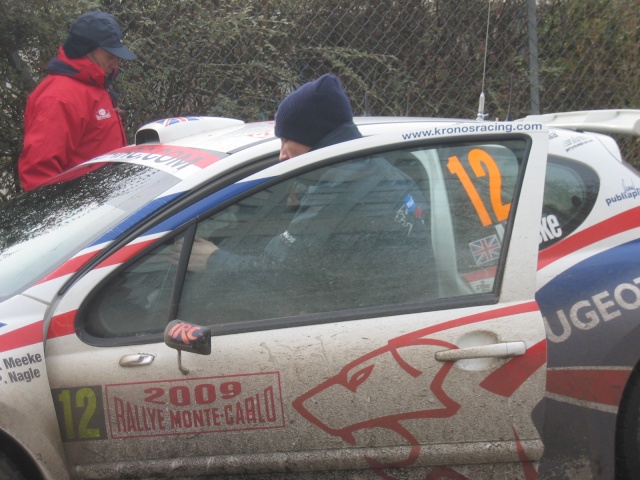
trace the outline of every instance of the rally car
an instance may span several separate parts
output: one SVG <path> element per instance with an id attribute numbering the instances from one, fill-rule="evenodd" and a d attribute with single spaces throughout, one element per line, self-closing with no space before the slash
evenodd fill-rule
<path id="1" fill-rule="evenodd" d="M 517 479 L 640 478 L 640 175 L 624 161 L 612 134 L 640 135 L 640 111 L 614 110 L 534 116 L 511 123 L 415 118 L 359 118 L 357 122 L 364 138 L 328 147 L 279 163 L 273 122 L 247 123 L 233 119 L 200 117 L 172 118 L 150 123 L 137 131 L 135 144 L 103 155 L 0 207 L 0 478 L 51 479 L 159 478 L 250 478 Z M 403 182 L 371 182 L 380 165 L 402 171 Z M 265 253 L 274 242 L 287 246 L 280 257 Z"/>

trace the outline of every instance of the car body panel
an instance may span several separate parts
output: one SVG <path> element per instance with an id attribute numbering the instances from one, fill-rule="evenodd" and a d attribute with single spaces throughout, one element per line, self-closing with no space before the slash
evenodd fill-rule
<path id="1" fill-rule="evenodd" d="M 453 369 L 451 362 L 437 369 L 427 360 L 443 346 L 453 345 L 463 335 L 470 336 L 466 325 L 472 324 L 485 335 L 510 336 L 504 327 L 534 325 L 540 320 L 535 304 L 514 304 L 500 312 L 465 313 L 465 317 L 434 315 L 416 315 L 322 325 L 218 337 L 211 356 L 190 356 L 182 361 L 190 373 L 185 377 L 178 369 L 175 353 L 160 343 L 141 347 L 93 348 L 69 343 L 70 338 L 50 340 L 48 356 L 52 383 L 56 394 L 77 392 L 88 388 L 105 401 L 105 425 L 93 427 L 105 433 L 110 442 L 80 441 L 64 443 L 72 464 L 80 465 L 76 470 L 89 478 L 116 466 L 114 462 L 136 462 L 139 472 L 148 471 L 157 458 L 176 457 L 184 475 L 197 473 L 198 464 L 191 465 L 189 457 L 208 457 L 209 474 L 226 473 L 238 455 L 261 454 L 263 463 L 245 466 L 243 472 L 278 470 L 282 453 L 318 455 L 347 447 L 336 470 L 354 470 L 384 466 L 463 465 L 469 450 L 490 447 L 494 456 L 488 461 L 520 463 L 519 450 L 532 460 L 543 454 L 539 434 L 529 416 L 517 414 L 520 409 L 533 408 L 544 380 L 544 343 L 538 332 L 529 337 L 539 341 L 528 355 L 505 365 L 511 376 L 498 371 L 490 378 L 485 368 Z M 193 397 L 204 391 L 216 391 L 220 398 L 211 405 L 171 405 L 172 395 L 186 392 Z M 126 355 L 142 353 L 156 356 L 149 367 L 118 368 L 119 360 Z M 357 393 L 346 388 L 342 379 L 375 364 L 375 373 L 359 384 Z M 477 397 L 501 408 L 479 419 L 473 409 L 465 411 L 464 404 Z M 398 331 L 414 331 L 391 340 L 384 324 L 392 321 Z M 483 385 L 469 390 L 450 390 L 447 382 Z M 477 446 L 455 449 L 461 435 Z M 63 365 L 75 364 L 72 383 Z M 416 410 L 412 398 L 423 398 L 423 410 Z M 226 400 L 223 391 L 233 395 L 233 387 L 243 392 Z M 350 424 L 364 413 L 367 421 Z M 104 374 L 96 370 L 94 362 L 104 366 Z M 502 382 L 511 380 L 512 388 L 505 390 Z M 506 410 L 513 412 L 513 417 L 500 414 Z M 255 353 L 251 358 L 242 353 L 248 350 Z M 349 362 L 359 352 L 362 357 Z M 328 375 L 338 376 L 323 382 Z M 433 443 L 434 436 L 443 440 Z"/>
<path id="2" fill-rule="evenodd" d="M 545 319 L 549 349 L 546 412 L 544 441 L 548 447 L 540 471 L 541 478 L 560 476 L 574 477 L 613 478 L 614 472 L 615 419 L 626 382 L 638 359 L 636 344 L 638 340 L 640 299 L 638 254 L 640 229 L 638 174 L 622 163 L 619 150 L 610 137 L 567 130 L 552 130 L 548 152 L 559 156 L 588 158 L 600 174 L 600 189 L 593 210 L 577 230 L 560 242 L 541 250 L 539 257 L 537 299 Z M 600 169 L 606 164 L 606 176 Z M 600 125 L 595 131 L 606 131 Z"/>
<path id="3" fill-rule="evenodd" d="M 3 319 L 10 318 L 11 323 L 0 323 L 0 381 L 3 386 L 1 394 L 0 423 L 3 433 L 28 450 L 41 461 L 40 467 L 44 477 L 49 479 L 64 478 L 67 470 L 63 449 L 50 392 L 43 340 L 43 320 L 46 309 L 45 305 L 38 301 L 24 296 L 16 296 L 0 304 L 0 314 Z"/>
<path id="4" fill-rule="evenodd" d="M 469 360 L 465 369 L 452 369 L 453 363 L 423 362 L 444 345 L 454 346 L 458 340 L 487 342 L 486 337 L 512 340 L 510 332 L 516 324 L 529 353 L 506 362 L 504 369 L 485 380 L 486 403 L 503 405 L 472 428 L 464 427 L 468 441 L 490 442 L 500 462 L 519 462 L 522 455 L 534 462 L 543 453 L 538 433 L 530 414 L 543 394 L 545 350 L 544 333 L 537 305 L 532 302 L 535 284 L 515 281 L 527 270 L 533 280 L 536 267 L 535 258 L 520 252 L 537 248 L 536 237 L 515 234 L 508 257 L 501 305 L 512 306 L 454 310 L 308 326 L 216 337 L 212 356 L 190 356 L 183 361 L 190 374 L 185 377 L 177 368 L 175 354 L 161 343 L 106 348 L 86 346 L 74 333 L 73 320 L 83 298 L 119 264 L 165 229 L 174 229 L 202 211 L 261 182 L 313 164 L 331 154 L 330 148 L 271 167 L 196 203 L 111 255 L 74 283 L 57 304 L 49 330 L 47 353 L 53 397 L 87 395 L 104 405 L 105 416 L 93 415 L 87 434 L 78 427 L 64 442 L 70 461 L 84 477 L 114 466 L 113 461 L 143 461 L 143 469 L 151 468 L 158 456 L 178 455 L 184 472 L 195 473 L 188 457 L 209 456 L 212 470 L 224 472 L 233 456 L 262 453 L 266 463 L 255 467 L 261 470 L 276 468 L 267 453 L 332 451 L 345 443 L 355 445 L 343 453 L 340 469 L 354 469 L 430 465 L 446 460 L 452 464 L 464 463 L 467 450 L 457 448 L 448 431 L 453 423 L 460 429 L 475 416 L 474 412 L 459 413 L 460 405 L 479 394 L 477 390 L 455 392 L 455 399 L 442 391 L 444 382 L 478 383 L 499 364 L 482 360 Z M 371 379 L 362 388 L 381 397 L 370 404 L 369 416 L 382 418 L 367 427 L 320 427 L 328 432 L 321 436 L 316 428 L 328 421 L 326 414 L 337 409 L 329 404 L 323 409 L 309 409 L 311 391 L 338 388 L 339 380 L 331 386 L 321 380 L 331 373 L 345 372 L 355 362 L 375 363 L 380 380 Z M 221 390 L 232 387 L 243 391 L 214 409 L 179 408 L 169 403 L 171 392 L 200 392 Z M 536 133 L 523 192 L 535 191 L 543 181 L 547 132 Z M 411 413 L 415 406 L 398 392 L 405 387 L 424 389 L 424 380 L 412 381 L 416 370 L 426 370 L 431 380 L 430 408 Z M 142 353 L 154 358 L 148 368 L 118 368 L 121 358 Z M 514 230 L 531 231 L 538 223 L 524 211 L 514 219 Z M 389 140 L 376 137 L 355 142 L 352 149 L 388 144 Z M 380 390 L 379 381 L 398 377 L 398 389 Z M 354 414 L 361 409 L 348 394 L 340 396 Z M 505 375 L 514 375 L 511 390 L 500 386 Z M 325 368 L 315 371 L 307 366 L 325 357 Z M 394 339 L 384 326 L 395 323 L 394 331 L 407 333 Z M 519 406 L 508 418 L 497 414 L 515 405 Z M 443 452 L 441 457 L 432 457 L 428 444 Z M 261 356 L 247 358 L 243 351 L 263 352 Z M 192 434 L 198 434 L 199 442 L 184 442 Z M 150 396 L 163 404 L 152 410 Z M 319 393 L 325 403 L 336 396 Z M 403 368 L 409 373 L 405 381 L 399 374 Z M 71 376 L 65 365 L 75 365 Z M 333 148 L 340 153 L 346 149 L 344 145 Z M 71 416 L 75 423 L 82 409 Z M 397 449 L 389 458 L 387 448 Z M 298 341 L 308 338 L 303 349 Z M 361 336 L 360 346 L 351 342 Z M 238 441 L 228 442 L 228 433 Z M 89 436 L 98 432 L 101 440 Z M 354 419 L 343 415 L 342 422 Z M 397 355 L 405 359 L 399 365 Z"/>

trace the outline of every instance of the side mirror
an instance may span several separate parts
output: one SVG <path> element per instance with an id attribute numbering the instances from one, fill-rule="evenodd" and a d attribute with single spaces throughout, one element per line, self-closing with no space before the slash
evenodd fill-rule
<path id="1" fill-rule="evenodd" d="M 179 320 L 174 320 L 169 323 L 165 329 L 164 334 L 164 341 L 166 345 L 178 351 L 178 367 L 181 372 L 186 375 L 188 373 L 188 369 L 182 367 L 181 356 L 181 352 L 184 351 L 201 355 L 209 355 L 211 352 L 211 331 L 209 328 L 186 322 Z"/>
<path id="2" fill-rule="evenodd" d="M 174 320 L 169 323 L 165 329 L 164 334 L 164 341 L 166 345 L 179 351 L 183 351 L 203 355 L 209 355 L 211 352 L 211 331 L 209 328 L 186 322 L 179 320 Z"/>

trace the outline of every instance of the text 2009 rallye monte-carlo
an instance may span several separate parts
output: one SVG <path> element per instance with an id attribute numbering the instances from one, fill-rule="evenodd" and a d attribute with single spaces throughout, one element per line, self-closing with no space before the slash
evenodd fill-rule
<path id="1" fill-rule="evenodd" d="M 399 478 L 432 479 L 640 478 L 640 176 L 624 162 L 611 133 L 640 134 L 640 111 L 612 110 L 534 116 L 515 122 L 474 122 L 412 118 L 360 118 L 358 124 L 365 137 L 278 162 L 279 140 L 273 136 L 273 122 L 250 123 L 220 118 L 174 118 L 152 123 L 138 130 L 135 144 L 94 159 L 42 187 L 0 205 L 0 478 L 84 479 L 267 475 L 271 478 Z M 401 170 L 403 181 L 385 181 L 380 171 Z"/>

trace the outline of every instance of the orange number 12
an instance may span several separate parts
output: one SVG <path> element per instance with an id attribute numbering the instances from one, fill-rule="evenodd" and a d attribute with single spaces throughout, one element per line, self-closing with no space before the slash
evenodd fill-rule
<path id="1" fill-rule="evenodd" d="M 501 199 L 502 179 L 500 171 L 493 158 L 483 150 L 475 149 L 470 151 L 468 155 L 469 163 L 474 173 L 479 178 L 489 174 L 489 183 L 490 197 L 493 210 L 498 222 L 505 221 L 508 217 L 511 203 L 503 204 Z M 474 207 L 483 226 L 488 226 L 493 223 L 487 210 L 473 182 L 464 168 L 460 160 L 457 156 L 453 156 L 448 159 L 447 167 L 452 174 L 458 177 Z"/>

